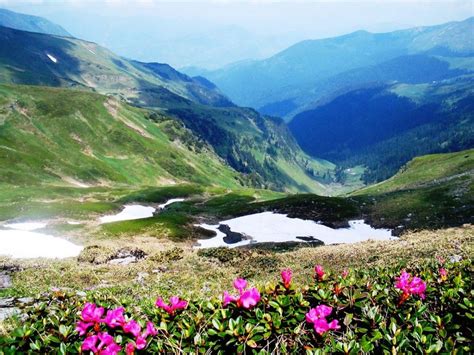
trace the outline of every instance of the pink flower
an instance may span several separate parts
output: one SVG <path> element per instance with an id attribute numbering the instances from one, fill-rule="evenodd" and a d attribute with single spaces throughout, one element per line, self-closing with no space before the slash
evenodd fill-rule
<path id="1" fill-rule="evenodd" d="M 315 267 L 315 271 L 317 276 L 320 281 L 322 280 L 325 274 L 323 267 L 320 265 L 316 265 Z"/>
<path id="2" fill-rule="evenodd" d="M 135 345 L 132 343 L 128 343 L 125 348 L 125 351 L 126 355 L 133 355 L 135 351 Z"/>
<path id="3" fill-rule="evenodd" d="M 123 325 L 123 331 L 127 333 L 129 333 L 137 337 L 140 335 L 141 330 L 141 326 L 134 320 L 130 320 L 129 322 Z"/>
<path id="4" fill-rule="evenodd" d="M 332 320 L 329 324 L 326 318 L 332 313 L 332 307 L 324 305 L 319 305 L 315 308 L 310 309 L 306 316 L 306 321 L 313 324 L 314 329 L 317 333 L 321 335 L 329 330 L 333 330 L 341 328 L 340 327 L 337 320 Z"/>
<path id="5" fill-rule="evenodd" d="M 105 355 L 116 355 L 122 349 L 119 345 L 115 343 L 114 338 L 106 332 L 102 332 L 97 335 L 90 336 L 85 339 L 81 347 L 82 351 L 90 350 L 96 354 Z M 99 344 L 97 345 L 98 340 Z"/>
<path id="6" fill-rule="evenodd" d="M 153 323 L 149 321 L 148 323 L 147 321 L 146 329 L 143 335 L 145 338 L 149 336 L 153 336 L 157 335 L 158 332 L 155 327 Z"/>
<path id="7" fill-rule="evenodd" d="M 246 290 L 247 285 L 247 281 L 243 279 L 236 279 L 233 284 L 235 288 L 239 290 L 240 296 L 235 296 L 230 294 L 226 291 L 224 291 L 223 298 L 223 305 L 224 307 L 231 303 L 236 302 L 237 306 L 244 308 L 249 309 L 256 305 L 260 301 L 261 297 L 259 292 L 257 288 L 253 288 Z"/>
<path id="8" fill-rule="evenodd" d="M 223 305 L 224 307 L 228 305 L 230 303 L 236 302 L 238 299 L 238 297 L 231 295 L 226 291 L 224 291 L 223 296 Z"/>
<path id="9" fill-rule="evenodd" d="M 329 324 L 325 318 L 317 319 L 314 323 L 314 330 L 320 335 L 321 335 L 330 330 L 333 330 L 341 328 L 340 327 L 337 320 L 333 320 Z"/>
<path id="10" fill-rule="evenodd" d="M 81 310 L 81 315 L 82 321 L 77 322 L 76 330 L 82 336 L 86 334 L 89 327 L 98 326 L 102 321 L 102 317 L 104 313 L 104 308 L 98 307 L 92 303 L 86 303 L 82 311 Z"/>
<path id="11" fill-rule="evenodd" d="M 426 284 L 423 280 L 418 277 L 413 277 L 408 273 L 404 269 L 400 276 L 396 278 L 395 287 L 403 291 L 402 296 L 400 300 L 400 304 L 409 298 L 410 295 L 417 295 L 424 300 L 425 296 Z"/>
<path id="12" fill-rule="evenodd" d="M 233 285 L 235 289 L 239 291 L 239 293 L 242 293 L 247 287 L 247 282 L 246 280 L 241 278 L 238 278 L 234 280 Z"/>
<path id="13" fill-rule="evenodd" d="M 136 349 L 140 350 L 145 348 L 147 344 L 146 337 L 140 336 L 138 336 L 135 341 L 136 345 Z"/>
<path id="14" fill-rule="evenodd" d="M 344 269 L 342 273 L 341 274 L 341 275 L 343 279 L 347 278 L 348 274 L 349 276 L 349 271 L 348 269 Z"/>
<path id="15" fill-rule="evenodd" d="M 81 313 L 82 320 L 86 322 L 100 323 L 102 321 L 102 317 L 104 313 L 104 308 L 102 307 L 98 307 L 94 304 L 90 303 L 86 303 Z"/>
<path id="16" fill-rule="evenodd" d="M 443 281 L 447 280 L 447 277 L 448 273 L 446 269 L 444 268 L 440 268 L 439 271 L 440 276 L 442 281 Z"/>
<path id="17" fill-rule="evenodd" d="M 286 289 L 288 289 L 290 286 L 292 278 L 292 273 L 291 269 L 285 269 L 281 271 L 281 276 L 283 284 Z"/>
<path id="18" fill-rule="evenodd" d="M 87 332 L 88 328 L 94 325 L 94 323 L 90 322 L 86 322 L 80 321 L 77 323 L 76 330 L 79 334 L 81 336 L 85 335 Z"/>
<path id="19" fill-rule="evenodd" d="M 114 342 L 106 347 L 106 348 L 99 351 L 99 355 L 116 355 L 121 351 L 121 347 L 117 344 Z"/>
<path id="20" fill-rule="evenodd" d="M 95 353 L 97 352 L 97 348 L 96 345 L 98 340 L 98 336 L 94 335 L 93 335 L 85 338 L 82 344 L 81 349 L 83 351 L 89 350 Z"/>
<path id="21" fill-rule="evenodd" d="M 174 297 L 170 297 L 170 303 L 169 305 L 165 303 L 161 297 L 157 299 L 155 305 L 160 308 L 164 310 L 171 315 L 173 315 L 177 309 L 184 309 L 188 306 L 188 302 L 184 300 L 180 300 L 178 296 L 172 296 Z"/>
<path id="22" fill-rule="evenodd" d="M 121 307 L 111 310 L 108 310 L 105 318 L 104 321 L 109 327 L 113 328 L 118 327 L 122 327 L 126 322 L 123 314 L 125 310 L 123 307 Z"/>
<path id="23" fill-rule="evenodd" d="M 246 309 L 249 309 L 253 307 L 260 301 L 261 297 L 259 292 L 257 288 L 251 288 L 251 289 L 244 291 L 237 302 L 237 305 L 242 307 Z"/>

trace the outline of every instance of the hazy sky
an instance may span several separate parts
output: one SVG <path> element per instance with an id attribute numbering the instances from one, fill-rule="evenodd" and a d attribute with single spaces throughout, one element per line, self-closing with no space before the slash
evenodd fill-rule
<path id="1" fill-rule="evenodd" d="M 267 57 L 300 40 L 334 36 L 362 29 L 380 32 L 416 26 L 433 25 L 455 20 L 461 20 L 474 15 L 474 0 L 415 1 L 411 0 L 387 0 L 345 1 L 339 0 L 313 1 L 309 0 L 278 1 L 262 0 L 227 0 L 189 1 L 185 2 L 157 0 L 0 0 L 0 6 L 15 11 L 42 16 L 61 25 L 75 36 L 102 44 L 122 55 L 146 61 L 167 62 L 177 67 L 193 65 L 212 68 L 243 59 Z"/>

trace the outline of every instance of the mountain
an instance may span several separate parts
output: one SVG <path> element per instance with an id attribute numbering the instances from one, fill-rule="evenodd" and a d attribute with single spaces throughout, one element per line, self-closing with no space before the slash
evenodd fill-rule
<path id="1" fill-rule="evenodd" d="M 474 147 L 474 76 L 470 75 L 432 83 L 379 85 L 354 90 L 340 95 L 331 100 L 312 109 L 299 114 L 290 122 L 289 127 L 304 150 L 313 155 L 328 159 L 347 169 L 360 165 L 365 166 L 364 181 L 370 183 L 383 180 L 394 174 L 404 164 L 414 157 L 425 154 L 455 151 Z"/>
<path id="2" fill-rule="evenodd" d="M 328 194 L 330 190 L 322 184 L 328 182 L 335 165 L 311 158 L 301 151 L 284 122 L 260 115 L 254 110 L 237 107 L 220 92 L 215 85 L 203 78 L 192 78 L 177 71 L 168 65 L 156 63 L 144 63 L 120 57 L 99 45 L 82 40 L 20 31 L 0 26 L 0 82 L 15 84 L 42 85 L 72 88 L 109 95 L 133 105 L 154 110 L 185 124 L 199 139 L 211 145 L 217 154 L 235 169 L 248 175 L 248 180 L 257 186 L 293 191 L 309 191 Z"/>
<path id="3" fill-rule="evenodd" d="M 34 16 L 18 13 L 8 10 L 4 9 L 0 9 L 0 26 L 2 26 L 20 30 L 25 31 L 41 33 L 69 37 L 73 37 L 64 28 L 41 17 Z"/>
<path id="4" fill-rule="evenodd" d="M 170 118 L 145 110 L 132 107 L 113 98 L 94 93 L 61 88 L 9 85 L 2 84 L 0 88 L 0 179 L 2 183 L 18 186 L 47 185 L 100 186 L 141 185 L 159 185 L 184 182 L 194 182 L 206 185 L 217 185 L 231 187 L 242 186 L 243 177 L 224 163 L 214 152 L 212 148 L 198 139 L 181 124 Z"/>
<path id="5" fill-rule="evenodd" d="M 364 31 L 359 31 L 343 36 L 318 40 L 309 40 L 300 42 L 265 60 L 249 61 L 233 64 L 214 71 L 204 71 L 202 75 L 214 82 L 237 104 L 254 107 L 265 113 L 290 118 L 296 113 L 301 112 L 305 106 L 347 86 L 340 76 L 353 70 L 373 66 L 396 59 L 401 57 L 422 54 L 441 61 L 450 63 L 449 58 L 463 58 L 474 55 L 474 43 L 472 36 L 474 25 L 474 16 L 464 21 L 435 26 L 415 28 L 387 33 L 371 33 Z M 361 75 L 357 80 L 351 79 L 358 84 L 373 80 L 391 80 L 390 76 L 386 78 L 372 74 L 368 79 Z M 409 59 L 398 59 L 399 62 L 410 61 Z M 195 75 L 201 74 L 194 70 Z M 339 84 L 332 83 L 335 79 Z"/>

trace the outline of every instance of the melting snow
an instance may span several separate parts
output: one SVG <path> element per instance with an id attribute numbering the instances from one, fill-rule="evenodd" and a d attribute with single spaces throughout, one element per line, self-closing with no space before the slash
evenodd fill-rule
<path id="1" fill-rule="evenodd" d="M 161 204 L 160 203 L 159 208 L 162 209 L 166 208 L 169 205 L 173 203 L 180 202 L 182 202 L 186 199 L 182 198 L 173 198 L 175 199 L 171 199 L 166 202 L 167 203 Z"/>
<path id="2" fill-rule="evenodd" d="M 47 54 L 48 57 L 52 62 L 57 63 L 57 59 L 53 56 L 49 54 Z"/>
<path id="3" fill-rule="evenodd" d="M 226 244 L 223 239 L 226 235 L 218 230 L 219 225 L 215 225 L 199 224 L 202 228 L 216 232 L 217 235 L 214 238 L 198 240 L 199 248 L 219 247 L 223 246 L 234 247 L 240 246 L 252 243 L 273 242 L 283 242 L 294 241 L 303 242 L 296 236 L 303 237 L 311 236 L 327 244 L 348 243 L 352 243 L 367 240 L 391 240 L 396 238 L 391 236 L 391 231 L 387 229 L 375 229 L 361 220 L 349 221 L 349 228 L 343 228 L 335 229 L 322 225 L 310 220 L 304 220 L 296 218 L 290 218 L 283 214 L 278 214 L 270 212 L 265 212 L 236 218 L 220 222 L 219 224 L 228 225 L 232 231 L 250 236 L 252 240 L 243 240 L 234 244 Z"/>
<path id="4" fill-rule="evenodd" d="M 109 223 L 113 222 L 131 220 L 140 219 L 152 217 L 156 209 L 152 207 L 150 207 L 139 205 L 128 205 L 124 206 L 124 210 L 117 214 L 113 215 L 104 216 L 99 219 L 101 224 L 105 223 Z"/>
<path id="5" fill-rule="evenodd" d="M 9 256 L 13 258 L 64 258 L 78 256 L 83 248 L 64 239 L 31 231 L 37 229 L 43 228 L 47 225 L 43 223 L 32 223 L 17 223 L 3 225 L 11 229 L 0 229 L 0 255 Z"/>

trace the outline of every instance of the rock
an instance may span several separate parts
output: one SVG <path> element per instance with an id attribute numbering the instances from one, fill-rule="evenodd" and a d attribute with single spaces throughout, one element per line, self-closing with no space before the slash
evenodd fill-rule
<path id="1" fill-rule="evenodd" d="M 243 241 L 241 240 L 246 240 L 251 239 L 246 235 L 244 234 L 231 231 L 231 229 L 228 225 L 222 225 L 224 224 L 219 225 L 218 230 L 227 235 L 223 239 L 223 241 L 227 244 L 233 244 Z"/>
<path id="2" fill-rule="evenodd" d="M 152 272 L 156 274 L 165 272 L 169 269 L 165 266 L 161 266 L 156 269 L 152 270 Z"/>
<path id="3" fill-rule="evenodd" d="M 149 275 L 147 272 L 141 272 L 139 273 L 138 273 L 136 281 L 139 283 L 143 283 L 146 278 L 150 276 Z"/>
<path id="4" fill-rule="evenodd" d="M 0 272 L 0 289 L 6 289 L 11 287 L 12 286 L 11 277 L 10 275 L 4 272 Z"/>
<path id="5" fill-rule="evenodd" d="M 22 304 L 25 305 L 34 303 L 34 298 L 30 297 L 21 297 L 23 298 L 19 298 L 16 300 L 17 302 Z"/>
<path id="6" fill-rule="evenodd" d="M 451 255 L 449 259 L 451 263 L 461 262 L 460 261 L 462 260 L 462 256 L 458 255 Z"/>
<path id="7" fill-rule="evenodd" d="M 137 262 L 137 258 L 133 256 L 128 256 L 128 257 L 113 259 L 109 260 L 108 263 L 108 264 L 115 265 L 128 265 L 132 263 L 136 263 Z"/>
<path id="8" fill-rule="evenodd" d="M 0 301 L 0 308 L 5 307 L 12 307 L 14 304 L 14 298 L 12 297 L 8 298 L 1 298 Z"/>
<path id="9" fill-rule="evenodd" d="M 18 308 L 14 307 L 10 307 L 6 308 L 0 308 L 0 321 L 2 321 L 14 315 L 16 315 L 20 313 L 20 311 Z"/>
<path id="10" fill-rule="evenodd" d="M 87 296 L 86 292 L 82 291 L 78 291 L 77 290 L 76 295 L 80 297 L 85 297 Z"/>

